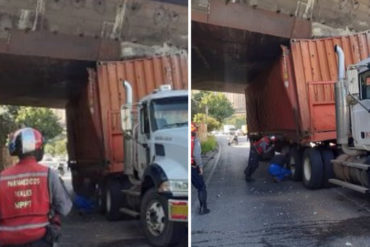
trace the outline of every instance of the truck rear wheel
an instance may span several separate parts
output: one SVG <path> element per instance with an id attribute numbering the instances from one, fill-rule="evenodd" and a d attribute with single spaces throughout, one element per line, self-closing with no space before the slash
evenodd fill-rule
<path id="1" fill-rule="evenodd" d="M 110 180 L 109 180 L 106 187 L 105 202 L 106 218 L 111 221 L 113 221 L 118 220 L 122 218 L 122 214 L 120 211 L 121 206 L 122 208 L 124 198 L 122 193 L 121 192 L 121 186 L 120 182 L 116 179 L 112 179 Z"/>
<path id="2" fill-rule="evenodd" d="M 322 187 L 324 173 L 323 175 L 323 164 L 320 151 L 316 149 L 311 148 L 307 148 L 304 152 L 303 157 L 303 182 L 305 186 L 306 187 L 310 189 L 317 189 Z"/>
<path id="3" fill-rule="evenodd" d="M 334 177 L 334 173 L 332 163 L 331 165 L 331 160 L 335 159 L 334 158 L 334 155 L 332 150 L 328 149 L 324 149 L 322 150 L 321 151 L 321 155 L 323 163 L 324 174 L 323 175 L 323 186 L 326 187 L 330 187 L 330 184 L 328 180 Z"/>
<path id="4" fill-rule="evenodd" d="M 290 149 L 289 156 L 289 163 L 288 163 L 290 171 L 291 171 L 291 178 L 296 181 L 300 181 L 302 178 L 302 156 L 301 152 L 298 147 L 294 146 Z"/>
<path id="5" fill-rule="evenodd" d="M 141 208 L 141 222 L 143 226 L 145 234 L 150 243 L 154 246 L 166 246 L 174 244 L 182 240 L 180 235 L 187 230 L 183 229 L 185 224 L 181 223 L 177 223 L 169 221 L 168 214 L 168 199 L 158 194 L 154 188 L 147 190 L 144 196 L 142 201 Z"/>

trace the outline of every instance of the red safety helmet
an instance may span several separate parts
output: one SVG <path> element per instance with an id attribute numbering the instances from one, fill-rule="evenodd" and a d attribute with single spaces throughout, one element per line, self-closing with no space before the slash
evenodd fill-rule
<path id="1" fill-rule="evenodd" d="M 191 123 L 191 132 L 193 133 L 198 131 L 196 130 L 198 130 L 196 125 L 194 124 L 196 123 Z"/>
<path id="2" fill-rule="evenodd" d="M 31 128 L 22 128 L 11 134 L 8 147 L 10 155 L 14 156 L 18 156 L 21 158 L 27 156 L 35 156 L 37 160 L 41 160 L 43 155 L 43 139 L 42 135 L 38 130 Z"/>

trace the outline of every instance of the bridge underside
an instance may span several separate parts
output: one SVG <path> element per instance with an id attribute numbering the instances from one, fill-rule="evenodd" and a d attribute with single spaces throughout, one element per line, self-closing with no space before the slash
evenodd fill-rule
<path id="1" fill-rule="evenodd" d="M 273 12 L 261 9 L 255 9 L 245 5 L 239 4 L 225 4 L 225 1 L 209 1 L 210 5 L 207 9 L 203 9 L 196 5 L 192 8 L 192 88 L 194 89 L 240 93 L 244 93 L 244 89 L 247 83 L 255 78 L 265 67 L 270 65 L 281 53 L 280 45 L 288 45 L 290 38 L 309 38 L 311 35 L 311 22 L 297 17 Z"/>
<path id="2" fill-rule="evenodd" d="M 21 56 L 0 54 L 0 104 L 35 106 L 39 106 L 55 108 L 64 108 L 69 99 L 78 96 L 82 87 L 87 83 L 88 75 L 86 68 L 95 66 L 94 62 L 59 59 L 37 57 L 31 56 Z"/>
<path id="3" fill-rule="evenodd" d="M 246 84 L 258 75 L 264 67 L 268 66 L 279 56 L 281 44 L 289 45 L 289 38 L 303 38 L 322 37 L 346 35 L 370 29 L 369 14 L 369 0 L 352 1 L 332 0 L 319 1 L 313 0 L 301 0 L 297 1 L 283 0 L 276 1 L 264 0 L 192 0 L 192 88 L 205 90 L 235 92 L 239 93 L 244 91 Z"/>
<path id="4" fill-rule="evenodd" d="M 281 50 L 279 45 L 288 43 L 288 39 L 241 30 L 205 24 L 203 23 L 193 22 L 192 27 L 192 88 L 202 90 L 218 91 L 240 93 L 244 93 L 245 84 L 254 79 L 265 67 L 270 65 L 280 54 Z"/>
<path id="5" fill-rule="evenodd" d="M 0 1 L 0 104 L 39 106 L 58 108 L 63 108 L 71 98 L 78 96 L 83 86 L 87 83 L 88 77 L 87 69 L 95 66 L 96 62 L 118 60 L 175 53 L 187 49 L 187 31 L 188 9 L 186 0 L 147 0 L 125 1 L 120 0 L 98 1 L 73 0 L 73 1 L 14 0 L 10 1 Z"/>

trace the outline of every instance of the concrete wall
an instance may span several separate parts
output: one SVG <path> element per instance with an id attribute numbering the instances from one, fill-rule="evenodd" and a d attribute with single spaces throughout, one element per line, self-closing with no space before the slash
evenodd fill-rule
<path id="1" fill-rule="evenodd" d="M 370 29 L 370 2 L 367 0 L 221 0 L 228 4 L 237 4 L 246 5 L 252 8 L 266 10 L 276 13 L 283 14 L 293 17 L 297 17 L 311 21 L 312 21 L 312 34 L 316 37 L 349 34 L 355 32 L 364 31 Z M 203 11 L 207 9 L 210 2 L 219 0 L 192 0 L 192 9 Z"/>
<path id="2" fill-rule="evenodd" d="M 57 45 L 62 46 L 65 39 L 67 41 L 73 37 L 77 38 L 76 45 L 86 42 L 86 46 L 93 46 L 95 40 L 104 42 L 111 41 L 116 41 L 120 43 L 122 58 L 136 56 L 136 51 L 140 56 L 157 53 L 172 52 L 178 49 L 187 49 L 187 0 L 169 1 L 137 0 L 13 0 L 0 0 L 0 53 L 2 49 L 2 41 L 4 46 L 12 42 L 18 32 L 23 32 L 34 38 L 34 33 L 41 33 L 45 38 L 52 40 L 49 36 L 62 42 Z M 24 46 L 31 45 L 27 40 L 27 35 L 22 36 Z M 110 43 L 111 47 L 116 43 Z M 106 52 L 102 50 L 97 52 Z"/>
<path id="3" fill-rule="evenodd" d="M 246 112 L 246 106 L 245 95 L 243 94 L 228 93 L 224 93 L 224 94 L 229 101 L 231 102 L 236 114 L 245 114 Z"/>

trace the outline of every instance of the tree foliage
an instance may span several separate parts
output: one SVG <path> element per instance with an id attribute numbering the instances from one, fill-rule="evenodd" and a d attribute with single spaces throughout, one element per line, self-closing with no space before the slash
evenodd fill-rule
<path id="1" fill-rule="evenodd" d="M 214 118 L 220 123 L 224 123 L 225 119 L 233 115 L 234 111 L 231 103 L 224 94 L 205 91 L 200 91 L 200 92 L 193 94 L 192 101 L 192 114 L 193 118 L 197 113 L 205 113 L 208 109 L 208 115 Z"/>
<path id="2" fill-rule="evenodd" d="M 0 110 L 0 147 L 2 147 L 5 145 L 7 138 L 8 134 L 13 131 L 16 127 L 16 125 L 13 120 L 12 115 L 3 107 L 1 107 Z"/>
<path id="3" fill-rule="evenodd" d="M 228 118 L 225 122 L 226 124 L 230 124 L 235 126 L 237 129 L 241 129 L 242 124 L 243 125 L 246 125 L 246 117 L 241 115 L 233 115 L 232 117 Z"/>
<path id="4" fill-rule="evenodd" d="M 17 112 L 15 119 L 15 123 L 20 127 L 31 127 L 36 129 L 40 131 L 45 139 L 48 140 L 52 139 L 58 135 L 62 133 L 63 129 L 58 122 L 58 118 L 50 109 L 46 108 L 25 107 L 21 107 Z"/>
<path id="5" fill-rule="evenodd" d="M 202 113 L 198 113 L 194 116 L 193 121 L 196 123 L 206 123 L 207 125 L 207 130 L 210 131 L 216 130 L 220 128 L 221 127 L 221 123 L 214 118 L 210 116 L 207 117 L 207 121 L 206 119 L 206 115 Z"/>
<path id="6" fill-rule="evenodd" d="M 45 145 L 45 153 L 46 153 L 50 154 L 54 156 L 54 155 L 58 155 L 63 156 L 67 154 L 67 148 L 66 150 L 67 142 L 67 141 L 65 137 L 64 138 L 50 142 Z"/>

